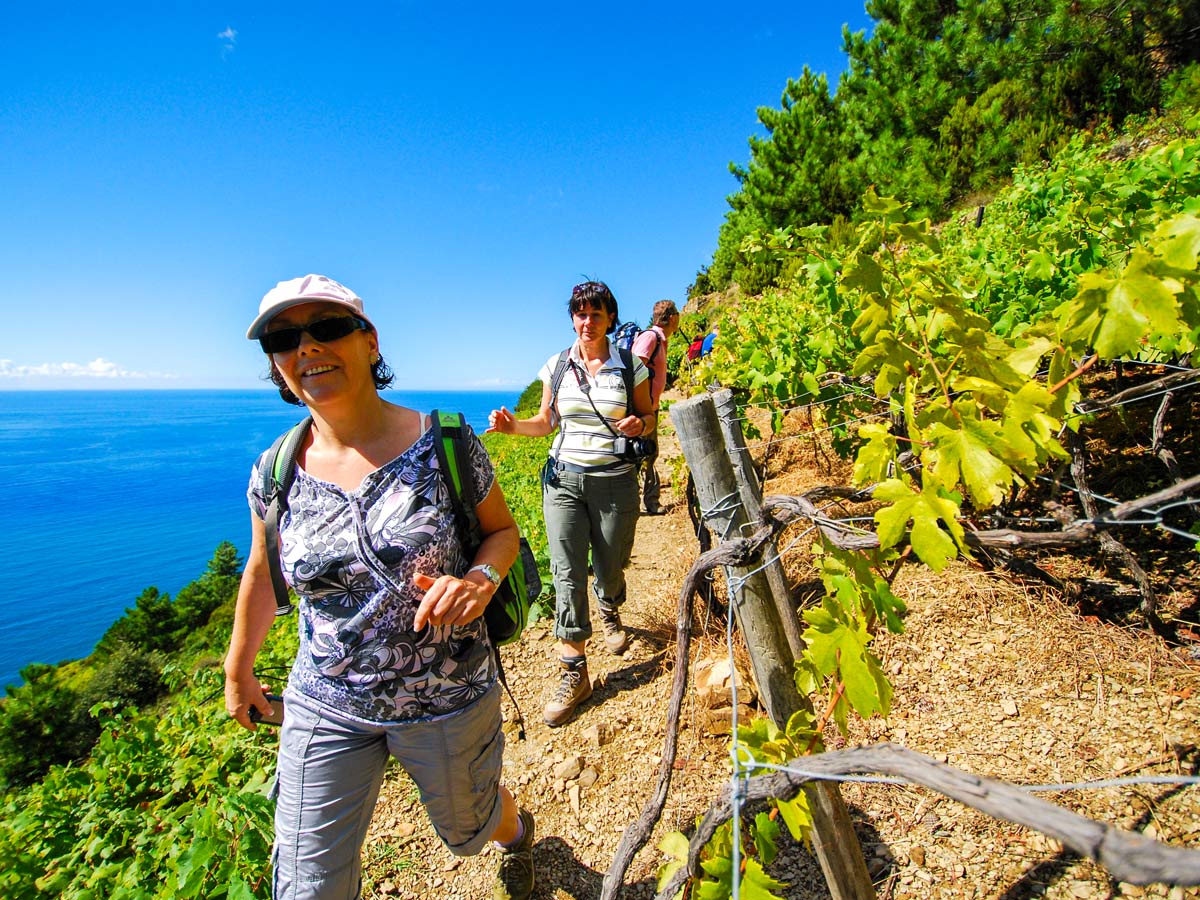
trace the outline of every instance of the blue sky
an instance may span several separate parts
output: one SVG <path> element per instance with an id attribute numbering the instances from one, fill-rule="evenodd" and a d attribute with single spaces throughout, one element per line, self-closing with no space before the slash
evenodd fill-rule
<path id="1" fill-rule="evenodd" d="M 869 27 L 861 0 L 818 4 L 614 3 L 603 4 L 209 3 L 20 5 L 5 12 L 9 39 L 0 60 L 0 298 L 6 326 L 0 333 L 0 388 L 256 387 L 264 359 L 244 333 L 264 292 L 282 279 L 317 271 L 341 281 L 362 295 L 401 387 L 417 389 L 524 387 L 546 358 L 572 340 L 565 304 L 573 284 L 590 276 L 609 282 L 626 318 L 644 321 L 659 298 L 684 302 L 686 287 L 711 256 L 735 181 L 728 162 L 746 163 L 759 105 L 777 106 L 786 82 L 806 65 L 835 82 L 845 66 L 840 29 Z"/>

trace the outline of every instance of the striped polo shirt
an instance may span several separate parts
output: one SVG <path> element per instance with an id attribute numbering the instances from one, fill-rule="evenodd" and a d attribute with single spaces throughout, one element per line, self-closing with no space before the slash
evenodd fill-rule
<path id="1" fill-rule="evenodd" d="M 632 412 L 632 404 L 627 402 L 620 354 L 609 340 L 609 356 L 594 378 L 590 375 L 579 354 L 578 342 L 570 348 L 569 361 L 575 365 L 567 365 L 560 383 L 555 407 L 560 431 L 550 453 L 560 461 L 584 467 L 601 466 L 618 461 L 612 451 L 617 422 Z M 556 352 L 538 372 L 538 378 L 549 386 L 559 357 Z M 650 377 L 648 370 L 641 360 L 633 356 L 634 369 L 632 382 L 636 386 Z M 629 464 L 595 473 L 599 475 L 615 475 L 629 471 L 633 466 Z M 596 410 L 606 418 L 612 431 L 600 420 Z M 582 386 L 587 385 L 590 391 L 591 403 Z"/>

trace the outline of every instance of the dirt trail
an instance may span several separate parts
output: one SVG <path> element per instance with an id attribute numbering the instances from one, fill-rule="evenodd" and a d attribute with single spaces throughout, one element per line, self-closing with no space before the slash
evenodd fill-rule
<path id="1" fill-rule="evenodd" d="M 850 742 L 896 741 L 967 770 L 1020 783 L 1057 783 L 1133 774 L 1194 773 L 1200 729 L 1200 670 L 1152 637 L 1088 620 L 1052 600 L 958 564 L 938 577 L 917 571 L 896 584 L 911 610 L 905 635 L 880 637 L 876 647 L 895 689 L 892 718 L 856 724 Z M 623 658 L 609 655 L 597 639 L 588 650 L 595 693 L 569 724 L 554 730 L 541 723 L 541 711 L 557 677 L 554 642 L 546 622 L 533 625 L 520 643 L 502 651 L 510 684 L 526 720 L 527 740 L 518 741 L 506 697 L 505 782 L 537 819 L 538 900 L 595 899 L 624 830 L 637 816 L 653 788 L 659 763 L 674 654 L 674 613 L 683 577 L 699 550 L 671 473 L 678 446 L 665 434 L 660 462 L 667 514 L 639 521 L 624 618 L 635 640 Z M 1200 890 L 1117 885 L 1098 866 L 1074 858 L 1040 835 L 988 819 L 920 788 L 846 784 L 843 790 L 882 898 L 1019 898 L 1200 897 Z M 436 840 L 407 778 L 393 768 L 384 787 L 365 851 L 369 898 L 489 898 L 497 858 L 490 848 L 476 858 L 457 860 Z M 629 870 L 624 898 L 652 898 L 655 870 L 664 857 L 655 847 L 667 831 L 689 829 L 728 777 L 728 737 L 691 695 L 687 703 L 669 799 L 654 837 Z M 1144 787 L 1042 795 L 1100 821 L 1146 832 L 1177 844 L 1200 847 L 1200 788 Z M 805 850 L 787 840 L 769 873 L 791 885 L 783 895 L 790 900 L 829 897 L 816 864 Z M 821 479 L 822 460 L 799 453 L 771 466 L 784 474 L 767 485 L 770 493 L 795 493 Z M 716 622 L 710 636 L 693 642 L 719 656 L 722 626 Z M 802 559 L 788 564 L 795 583 L 810 578 Z"/>

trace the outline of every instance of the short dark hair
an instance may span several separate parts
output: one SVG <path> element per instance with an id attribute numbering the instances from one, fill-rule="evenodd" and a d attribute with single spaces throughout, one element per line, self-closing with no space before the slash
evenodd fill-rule
<path id="1" fill-rule="evenodd" d="M 603 309 L 611 315 L 612 319 L 606 333 L 612 333 L 615 329 L 619 320 L 619 314 L 617 302 L 609 287 L 602 281 L 587 281 L 577 285 L 573 288 L 568 307 L 569 315 L 573 316 L 578 312 L 588 307 L 598 307 Z"/>
<path id="2" fill-rule="evenodd" d="M 270 367 L 266 376 L 278 389 L 281 399 L 290 404 L 299 406 L 304 405 L 288 387 L 283 377 L 274 364 L 270 362 Z M 381 390 L 390 386 L 394 380 L 394 374 L 381 355 L 371 367 L 371 371 L 376 390 Z"/>
<path id="3" fill-rule="evenodd" d="M 673 316 L 679 315 L 679 312 L 674 302 L 669 300 L 660 300 L 654 306 L 652 311 L 651 324 L 661 326 L 666 325 Z"/>

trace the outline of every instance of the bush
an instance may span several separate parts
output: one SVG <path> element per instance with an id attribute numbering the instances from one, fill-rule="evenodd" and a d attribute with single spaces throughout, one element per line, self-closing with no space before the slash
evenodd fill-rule
<path id="1" fill-rule="evenodd" d="M 539 380 L 535 380 L 526 387 L 518 399 L 513 413 L 519 418 L 528 418 L 534 415 L 539 411 L 543 389 L 543 383 Z"/>
<path id="2" fill-rule="evenodd" d="M 97 672 L 83 695 L 88 710 L 97 703 L 111 703 L 117 708 L 148 705 L 158 699 L 164 692 L 160 665 L 154 656 L 132 647 L 122 647 L 113 654 Z"/>

